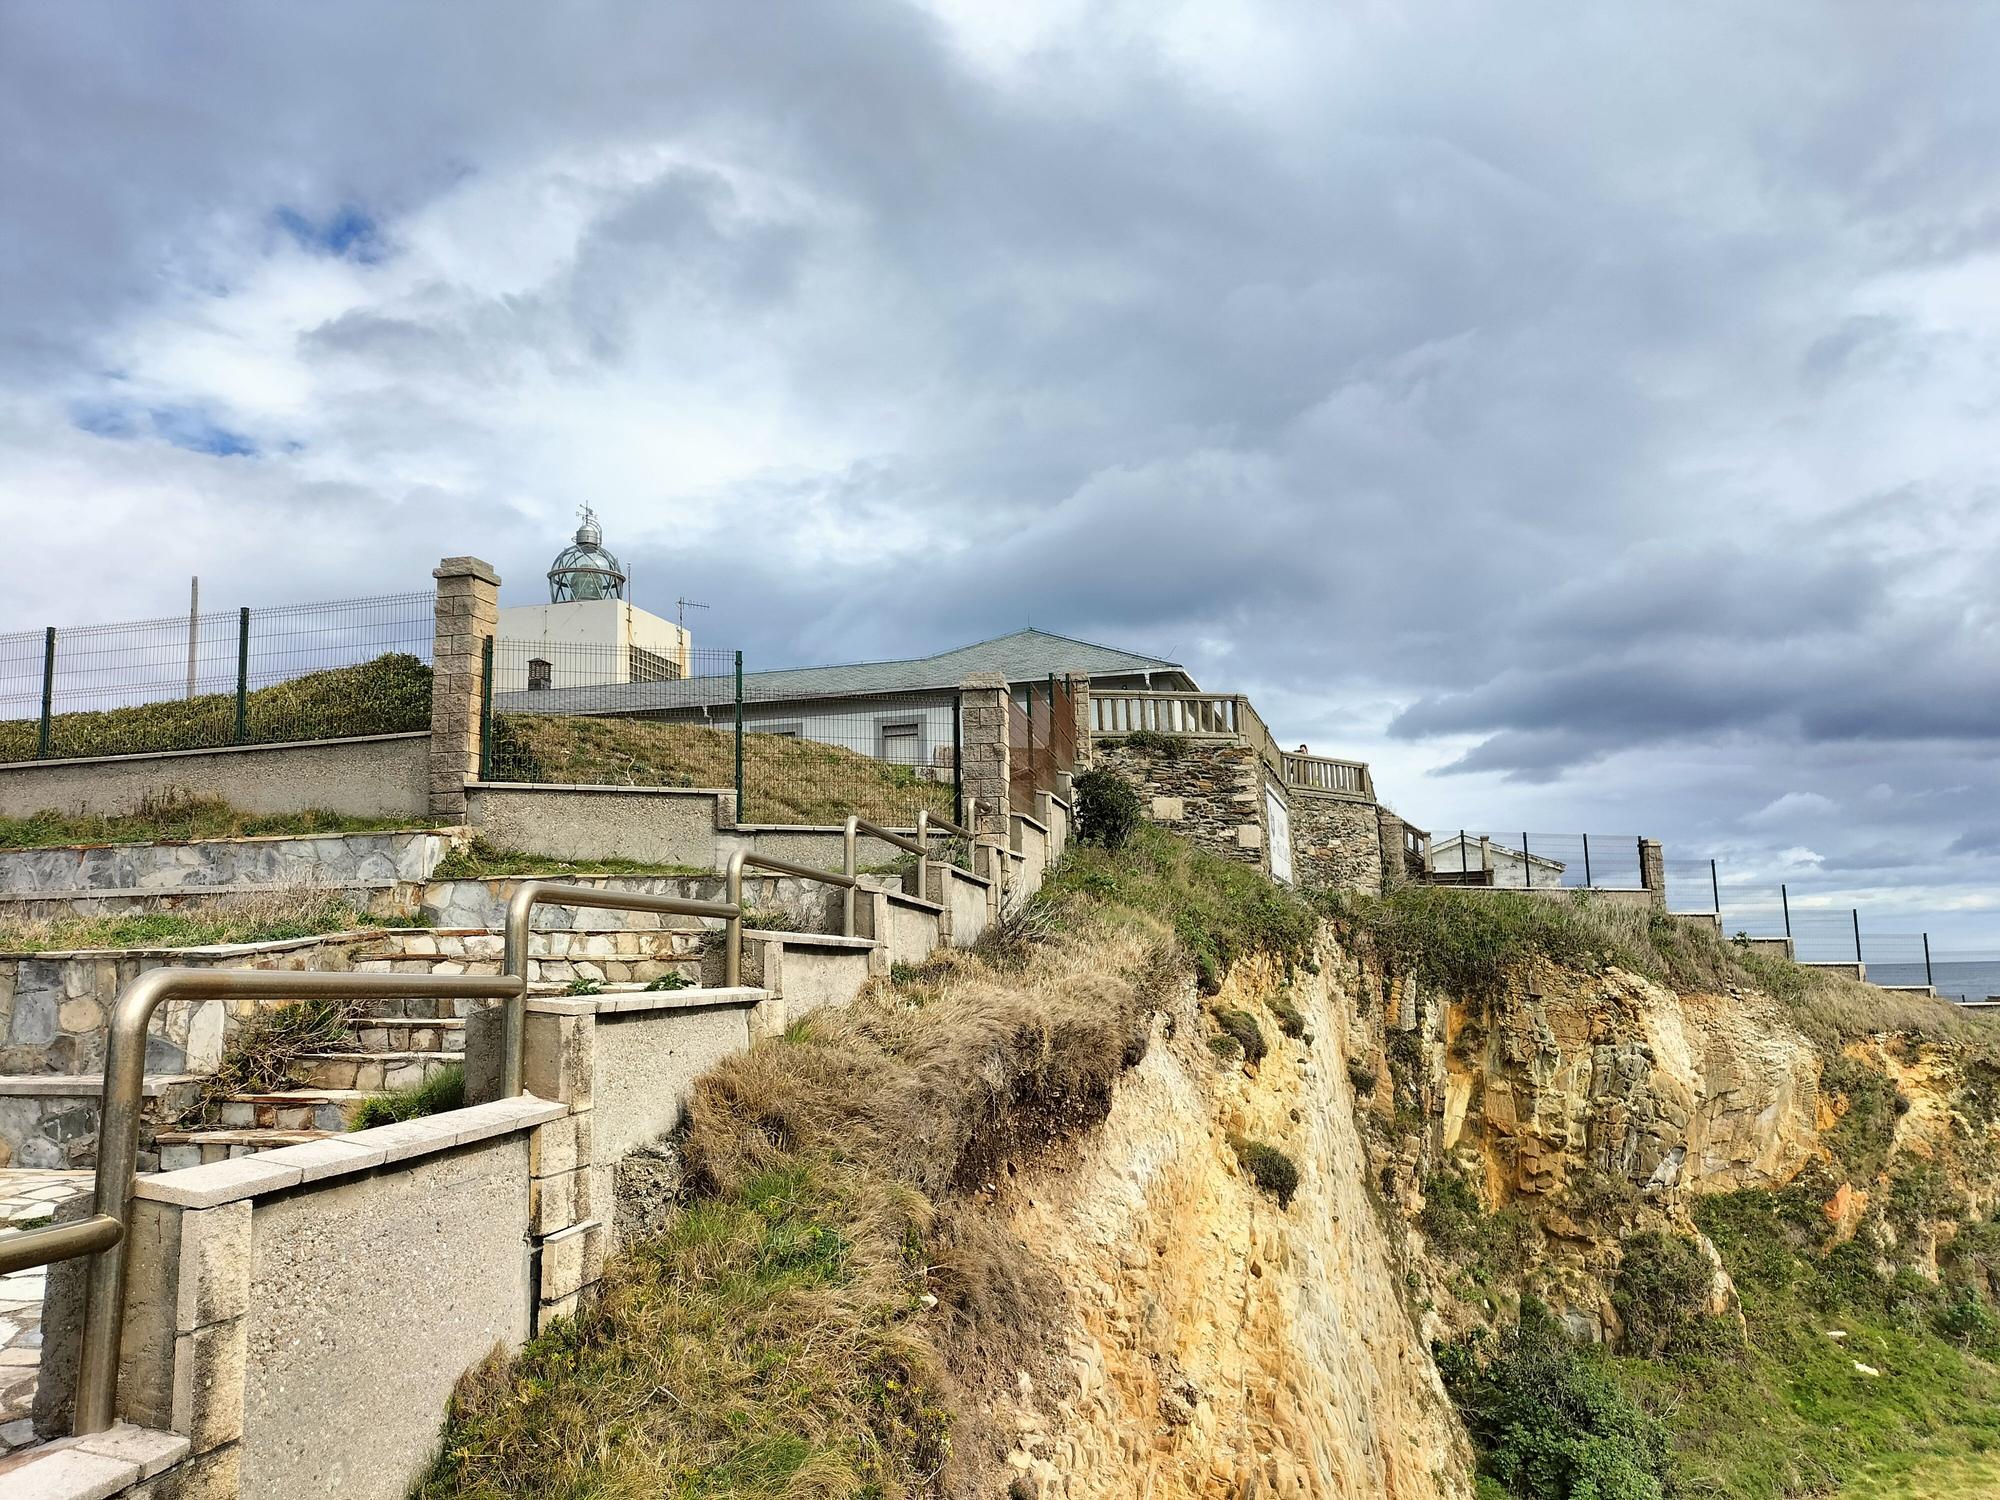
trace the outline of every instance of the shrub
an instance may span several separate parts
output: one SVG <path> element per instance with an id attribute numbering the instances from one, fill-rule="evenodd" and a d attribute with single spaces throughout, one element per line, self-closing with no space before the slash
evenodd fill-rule
<path id="1" fill-rule="evenodd" d="M 1671 1478 L 1669 1449 L 1663 1424 L 1640 1409 L 1620 1388 L 1603 1353 L 1576 1345 L 1542 1303 L 1527 1297 L 1516 1326 L 1502 1334 L 1492 1358 L 1483 1358 L 1484 1333 L 1436 1347 L 1438 1364 L 1447 1386 L 1480 1450 L 1480 1477 L 1517 1500 L 1662 1500 Z"/>
<path id="2" fill-rule="evenodd" d="M 600 982 L 586 978 L 579 977 L 572 980 L 561 993 L 572 996 L 594 996 L 602 993 L 602 986 Z"/>
<path id="3" fill-rule="evenodd" d="M 1280 1029 L 1285 1036 L 1296 1039 L 1304 1038 L 1306 1034 L 1306 1016 L 1287 995 L 1281 994 L 1268 1001 L 1269 1007 L 1278 1021 Z"/>
<path id="4" fill-rule="evenodd" d="M 1347 1074 L 1351 1084 L 1358 1096 L 1369 1097 L 1373 1095 L 1379 1080 L 1376 1072 L 1365 1063 L 1357 1060 L 1350 1060 L 1347 1065 Z"/>
<path id="5" fill-rule="evenodd" d="M 1826 1137 L 1826 1144 L 1858 1185 L 1874 1181 L 1887 1163 L 1895 1132 L 1897 1093 L 1886 1074 L 1856 1059 L 1840 1055 L 1825 1063 L 1820 1084 L 1822 1092 L 1842 1096 L 1846 1105 L 1837 1125 Z"/>
<path id="6" fill-rule="evenodd" d="M 1124 736 L 1124 743 L 1128 748 L 1154 755 L 1164 760 L 1180 760 L 1186 752 L 1189 744 L 1187 736 L 1164 733 L 1152 730 L 1135 730 Z"/>
<path id="7" fill-rule="evenodd" d="M 1628 1239 L 1622 1247 L 1622 1257 L 1611 1300 L 1623 1324 L 1629 1351 L 1651 1357 L 1699 1348 L 1708 1325 L 1707 1308 L 1714 1270 L 1695 1239 L 1647 1230 Z"/>
<path id="8" fill-rule="evenodd" d="M 1261 1027 L 1254 1016 L 1241 1009 L 1218 1007 L 1212 1011 L 1213 1019 L 1224 1032 L 1236 1041 L 1247 1061 L 1254 1063 L 1260 1062 L 1268 1053 L 1268 1045 Z"/>
<path id="9" fill-rule="evenodd" d="M 1442 1171 L 1428 1175 L 1422 1185 L 1424 1204 L 1418 1215 L 1418 1222 L 1426 1237 L 1427 1245 L 1439 1254 L 1449 1256 L 1471 1247 L 1475 1237 L 1474 1231 L 1483 1214 L 1483 1207 L 1472 1185 L 1456 1172 Z"/>
<path id="10" fill-rule="evenodd" d="M 1109 770 L 1098 768 L 1085 771 L 1074 779 L 1073 790 L 1078 840 L 1112 850 L 1124 848 L 1141 819 L 1139 796 L 1124 780 Z"/>
<path id="11" fill-rule="evenodd" d="M 1266 1143 L 1231 1134 L 1229 1142 L 1244 1169 L 1259 1188 L 1273 1195 L 1281 1209 L 1287 1208 L 1298 1188 L 1299 1174 L 1295 1163 L 1286 1153 Z"/>
<path id="12" fill-rule="evenodd" d="M 675 991 L 691 987 L 691 982 L 677 970 L 668 970 L 647 983 L 643 988 L 647 991 Z"/>
<path id="13" fill-rule="evenodd" d="M 461 1109 L 465 1102 L 465 1084 L 463 1066 L 453 1064 L 432 1073 L 419 1083 L 371 1097 L 363 1101 L 350 1122 L 350 1130 L 358 1130 Z"/>

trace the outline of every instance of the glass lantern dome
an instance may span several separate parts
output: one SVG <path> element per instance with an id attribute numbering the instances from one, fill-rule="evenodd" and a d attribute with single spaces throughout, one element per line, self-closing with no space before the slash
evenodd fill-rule
<path id="1" fill-rule="evenodd" d="M 616 557 L 603 547 L 601 530 L 593 510 L 586 505 L 572 545 L 564 549 L 555 559 L 548 573 L 552 603 L 624 598 L 626 575 Z"/>

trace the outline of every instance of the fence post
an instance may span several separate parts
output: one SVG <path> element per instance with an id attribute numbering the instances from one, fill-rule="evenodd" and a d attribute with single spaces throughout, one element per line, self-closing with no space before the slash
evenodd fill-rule
<path id="1" fill-rule="evenodd" d="M 1931 955 L 1927 932 L 1922 935 L 1926 980 L 1926 985 L 1934 990 L 1935 986 Z"/>
<path id="2" fill-rule="evenodd" d="M 1712 905 L 1719 920 L 1721 910 L 1719 898 L 1719 880 L 1717 872 L 1717 861 L 1712 857 L 1709 862 L 1711 875 Z"/>
<path id="3" fill-rule="evenodd" d="M 746 821 L 745 811 L 743 662 L 741 649 L 734 652 L 734 782 L 736 798 L 736 820 L 739 825 Z"/>
<path id="4" fill-rule="evenodd" d="M 1853 925 L 1855 945 L 1855 961 L 1858 966 L 1863 964 L 1861 944 L 1861 938 L 1858 920 L 1858 908 L 1851 910 Z"/>
<path id="5" fill-rule="evenodd" d="M 497 634 L 499 577 L 490 564 L 473 556 L 446 557 L 433 571 L 435 582 L 432 694 L 428 797 L 430 815 L 447 822 L 462 823 L 468 812 L 466 785 L 482 773 L 482 748 L 479 742 L 485 681 L 485 639 Z"/>
<path id="6" fill-rule="evenodd" d="M 52 711 L 57 628 L 49 625 L 46 629 L 37 759 L 47 759 L 51 753 L 52 739 Z"/>
<path id="7" fill-rule="evenodd" d="M 239 609 L 239 632 L 235 697 L 234 743 L 243 744 L 247 737 L 247 689 L 250 623 L 250 609 L 246 606 Z"/>
<path id="8" fill-rule="evenodd" d="M 482 650 L 479 777 L 481 781 L 492 781 L 494 754 L 492 693 L 493 685 L 494 637 L 490 634 L 484 638 Z"/>
<path id="9" fill-rule="evenodd" d="M 1524 871 L 1524 884 L 1526 889 L 1532 889 L 1532 863 L 1529 850 L 1528 835 L 1524 830 L 1522 834 L 1522 848 Z"/>
<path id="10" fill-rule="evenodd" d="M 1586 832 L 1582 837 L 1583 858 L 1585 869 L 1585 888 L 1595 888 L 1592 876 L 1588 836 Z"/>
<path id="11" fill-rule="evenodd" d="M 982 827 L 973 827 L 974 833 L 996 834 L 1005 848 L 1009 835 L 1011 751 L 1009 729 L 1009 690 L 1004 677 L 994 672 L 967 677 L 960 685 L 964 795 L 975 802 Z"/>
<path id="12" fill-rule="evenodd" d="M 964 807 L 963 724 L 963 691 L 959 690 L 954 692 L 952 711 L 953 821 L 965 827 Z M 967 854 L 969 859 L 972 852 L 968 849 Z"/>
<path id="13" fill-rule="evenodd" d="M 1789 913 L 1788 888 L 1786 884 L 1781 883 L 1781 904 L 1786 938 L 1790 941 L 1792 934 Z"/>

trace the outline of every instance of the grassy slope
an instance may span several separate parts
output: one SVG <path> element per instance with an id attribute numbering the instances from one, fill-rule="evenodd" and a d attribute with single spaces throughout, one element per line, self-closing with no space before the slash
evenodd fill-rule
<path id="1" fill-rule="evenodd" d="M 392 652 L 357 665 L 308 674 L 247 693 L 244 743 L 265 743 L 429 729 L 430 721 L 431 669 L 413 655 Z M 203 695 L 98 711 L 57 714 L 51 720 L 51 753 L 61 758 L 223 746 L 236 742 L 234 694 Z M 35 759 L 40 727 L 36 720 L 0 720 L 0 762 Z"/>
<path id="2" fill-rule="evenodd" d="M 133 814 L 113 816 L 65 815 L 47 810 L 22 819 L 0 818 L 0 850 L 135 842 L 180 841 L 263 835 L 315 835 L 407 829 L 421 824 L 407 818 L 359 818 L 317 809 L 282 815 L 251 815 L 218 798 L 187 798 L 160 802 Z"/>
<path id="3" fill-rule="evenodd" d="M 507 714 L 496 720 L 495 777 L 500 780 L 728 789 L 735 785 L 735 738 L 730 730 L 632 719 Z M 744 739 L 745 822 L 837 824 L 852 812 L 873 821 L 908 822 L 923 808 L 949 816 L 952 804 L 951 786 L 918 778 L 913 771 L 837 746 L 767 734 L 747 734 Z"/>
<path id="4" fill-rule="evenodd" d="M 600 1307 L 534 1341 L 514 1362 L 485 1369 L 461 1390 L 422 1495 L 760 1499 L 927 1494 L 934 1473 L 958 1493 L 1005 1494 L 1005 1476 L 968 1475 L 991 1449 L 961 1388 L 1016 1377 L 1052 1297 L 1029 1253 L 981 1211 L 979 1187 L 1010 1154 L 1100 1118 L 1116 1076 L 1142 1053 L 1148 988 L 1162 971 L 1189 963 L 1169 924 L 1212 953 L 1240 953 L 1311 930 L 1304 906 L 1235 868 L 1152 833 L 1125 855 L 1082 850 L 1055 872 L 1045 900 L 974 954 L 944 953 L 841 1011 L 827 1013 L 722 1065 L 702 1081 L 683 1148 L 693 1196 L 662 1233 L 633 1244 L 611 1268 Z"/>
<path id="5" fill-rule="evenodd" d="M 1912 1275 L 1880 1275 L 1873 1256 L 1831 1246 L 1820 1204 L 1834 1184 L 1777 1193 L 1742 1192 L 1701 1201 L 1695 1212 L 1738 1287 L 1747 1326 L 1746 1341 L 1697 1339 L 1669 1358 L 1609 1360 L 1613 1377 L 1669 1423 L 1680 1495 L 1759 1500 L 1811 1495 L 1964 1495 L 1983 1493 L 1973 1476 L 1992 1472 L 2000 1437 L 2000 1311 L 1992 1305 L 1986 1239 L 2000 1239 L 2000 1225 L 1968 1225 L 1940 1289 Z M 1740 949 L 1698 929 L 1599 903 L 1432 889 L 1407 889 L 1379 899 L 1344 897 L 1328 903 L 1351 937 L 1389 964 L 1464 995 L 1493 992 L 1519 965 L 1546 960 L 1582 972 L 1608 961 L 1684 991 L 1726 992 L 1730 985 L 1764 989 L 1829 1057 L 1829 1078 L 1858 1066 L 1836 1050 L 1849 1039 L 1892 1030 L 1954 1045 L 1967 1060 L 1993 1050 L 1994 1027 L 1938 1001 L 1892 993 Z M 1881 1107 L 1854 1112 L 1828 1139 L 1855 1179 L 1866 1183 L 1888 1156 L 1894 1090 L 1878 1077 Z M 1498 1235 L 1501 1216 L 1484 1216 L 1480 1231 Z M 1856 1359 L 1884 1372 L 1873 1378 L 1853 1368 Z M 1892 1173 L 1889 1198 L 1911 1180 Z M 1970 1305 L 1962 1300 L 1967 1284 L 1980 1288 Z M 1844 1090 L 1868 1098 L 1856 1078 Z"/>
<path id="6" fill-rule="evenodd" d="M 617 859 L 565 860 L 535 853 L 499 848 L 475 838 L 469 847 L 448 853 L 432 873 L 433 880 L 468 879 L 489 879 L 531 875 L 695 875 L 714 874 L 712 869 Z"/>

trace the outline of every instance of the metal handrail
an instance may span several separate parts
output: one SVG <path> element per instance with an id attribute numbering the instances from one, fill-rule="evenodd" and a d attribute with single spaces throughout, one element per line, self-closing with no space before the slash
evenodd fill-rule
<path id="1" fill-rule="evenodd" d="M 854 892 L 859 880 L 850 872 L 829 872 L 740 849 L 732 853 L 727 865 L 725 879 L 729 900 L 741 909 L 742 873 L 747 865 L 771 872 L 813 880 L 845 888 L 843 931 L 845 936 L 854 937 Z M 740 938 L 731 954 L 731 985 L 740 981 Z"/>
<path id="2" fill-rule="evenodd" d="M 858 883 L 858 837 L 862 833 L 918 856 L 916 892 L 920 899 L 928 899 L 929 835 L 932 828 L 972 843 L 979 837 L 973 830 L 925 809 L 918 813 L 915 837 L 910 838 L 852 814 L 846 819 L 843 832 L 843 878 L 848 887 L 845 899 L 843 928 L 847 936 L 853 936 L 855 924 L 855 888 Z M 978 803 L 976 799 L 967 798 L 965 803 L 967 822 L 976 826 Z"/>
<path id="3" fill-rule="evenodd" d="M 81 1221 L 18 1233 L 0 1240 L 0 1272 L 90 1255 L 72 1432 L 83 1435 L 107 1430 L 114 1422 L 120 1338 L 123 1324 L 128 1225 L 139 1138 L 147 1027 L 152 1014 L 168 999 L 208 999 L 247 995 L 265 1000 L 435 998 L 516 1000 L 523 986 L 513 975 L 417 975 L 164 967 L 139 975 L 120 992 L 110 1019 L 99 1127 L 92 1216 Z"/>
<path id="4" fill-rule="evenodd" d="M 508 902 L 503 941 L 503 968 L 506 974 L 519 980 L 518 991 L 510 998 L 502 1026 L 502 1096 L 508 1098 L 521 1092 L 524 1057 L 528 938 L 534 907 L 546 905 L 640 911 L 661 914 L 719 918 L 725 921 L 725 983 L 732 988 L 740 983 L 742 915 L 739 873 L 731 901 L 714 902 L 650 893 L 531 880 L 517 884 Z"/>

